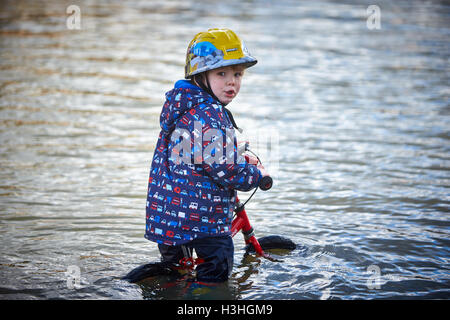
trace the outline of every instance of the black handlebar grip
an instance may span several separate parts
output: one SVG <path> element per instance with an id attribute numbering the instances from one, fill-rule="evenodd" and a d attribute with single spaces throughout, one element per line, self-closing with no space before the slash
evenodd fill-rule
<path id="1" fill-rule="evenodd" d="M 268 190 L 272 187 L 273 183 L 273 179 L 269 176 L 263 176 L 260 181 L 259 184 L 259 188 L 264 191 Z"/>

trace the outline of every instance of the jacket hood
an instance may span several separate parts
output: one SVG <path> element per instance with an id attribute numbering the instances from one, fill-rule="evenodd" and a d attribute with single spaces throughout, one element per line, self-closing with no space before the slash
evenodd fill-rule
<path id="1" fill-rule="evenodd" d="M 160 125 L 163 131 L 168 134 L 172 132 L 175 128 L 177 121 L 192 108 L 201 103 L 208 101 L 218 103 L 211 96 L 199 87 L 194 85 L 189 80 L 180 80 L 175 83 L 174 88 L 165 94 L 166 98 L 160 117 Z"/>

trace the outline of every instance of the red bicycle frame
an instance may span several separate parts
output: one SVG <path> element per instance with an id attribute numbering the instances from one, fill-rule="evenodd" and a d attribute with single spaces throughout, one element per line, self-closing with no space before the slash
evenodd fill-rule
<path id="1" fill-rule="evenodd" d="M 240 205 L 239 199 L 237 197 L 238 209 L 236 212 L 236 217 L 233 219 L 232 224 L 231 232 L 233 237 L 240 231 L 242 231 L 244 236 L 245 242 L 247 244 L 252 244 L 255 250 L 258 255 L 266 257 L 267 255 L 263 250 L 261 246 L 255 236 L 253 227 L 251 225 L 246 212 L 244 206 Z"/>

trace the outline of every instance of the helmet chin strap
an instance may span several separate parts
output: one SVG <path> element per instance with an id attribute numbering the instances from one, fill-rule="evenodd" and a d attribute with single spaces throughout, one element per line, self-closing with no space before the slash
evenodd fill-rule
<path id="1" fill-rule="evenodd" d="M 194 75 L 193 79 L 196 85 L 200 86 L 201 88 L 209 94 L 217 101 L 224 105 L 217 97 L 213 92 L 208 78 L 205 72 L 204 74 L 200 74 Z M 206 84 L 205 86 L 205 82 L 206 80 Z"/>
<path id="2" fill-rule="evenodd" d="M 230 110 L 225 107 L 224 108 L 224 109 L 228 115 L 228 118 L 229 116 L 231 122 L 232 122 L 233 127 L 239 131 L 241 134 L 243 131 L 244 130 L 237 126 L 237 125 Z"/>
<path id="3" fill-rule="evenodd" d="M 193 82 L 200 87 L 209 94 L 217 101 L 222 104 L 234 128 L 238 130 L 241 134 L 244 130 L 238 127 L 230 110 L 225 107 L 227 104 L 221 102 L 213 92 L 208 78 L 206 74 L 198 74 L 193 76 Z M 207 81 L 206 82 L 206 86 L 205 84 L 203 80 Z"/>

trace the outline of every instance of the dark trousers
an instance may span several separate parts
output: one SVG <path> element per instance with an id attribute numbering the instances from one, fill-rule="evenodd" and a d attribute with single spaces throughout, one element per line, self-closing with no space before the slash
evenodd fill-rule
<path id="1" fill-rule="evenodd" d="M 204 262 L 196 266 L 197 280 L 203 282 L 222 282 L 227 280 L 231 274 L 233 266 L 234 245 L 231 236 L 225 236 L 223 237 L 209 237 L 200 239 L 196 239 L 184 245 L 190 253 L 192 255 L 193 250 L 195 249 L 198 258 L 204 259 Z M 178 263 L 180 259 L 184 257 L 182 246 L 168 246 L 163 244 L 159 244 L 158 247 L 162 257 L 162 261 L 169 262 Z"/>

